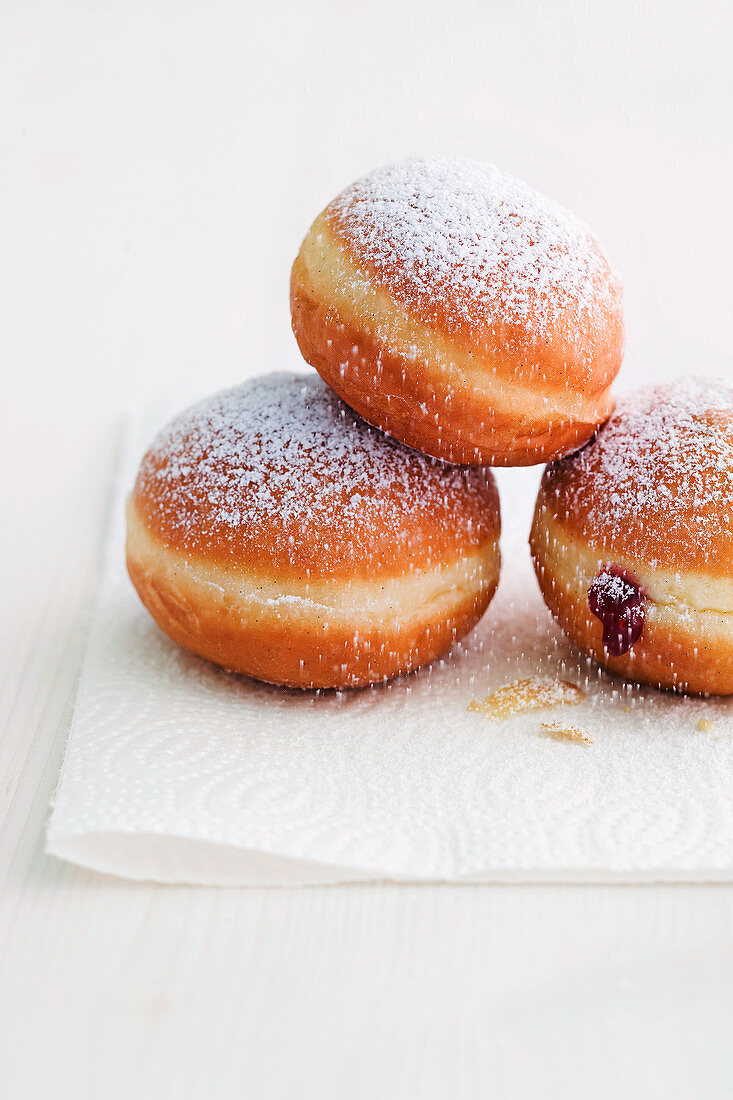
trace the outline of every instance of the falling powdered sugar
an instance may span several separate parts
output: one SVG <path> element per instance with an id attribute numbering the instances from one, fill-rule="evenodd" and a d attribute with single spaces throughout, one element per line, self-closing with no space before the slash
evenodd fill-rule
<path id="1" fill-rule="evenodd" d="M 613 307 L 620 294 L 620 283 L 588 227 L 564 208 L 522 182 L 489 165 L 462 158 L 424 158 L 382 168 L 351 184 L 328 208 L 327 217 L 336 230 L 346 238 L 359 263 L 389 289 L 431 319 L 437 312 L 457 324 L 526 323 L 542 334 L 568 307 L 575 312 L 576 322 Z"/>
<path id="2" fill-rule="evenodd" d="M 447 465 L 412 450 L 367 424 L 337 397 L 318 376 L 274 372 L 210 397 L 182 414 L 160 433 L 143 459 L 135 487 L 136 499 L 143 501 L 148 520 L 186 549 L 200 549 L 213 540 L 237 550 L 263 544 L 262 527 L 266 527 L 274 551 L 298 558 L 299 547 L 307 541 L 326 557 L 342 548 L 345 554 L 359 555 L 372 532 L 387 530 L 394 545 L 405 545 L 423 514 L 434 520 L 436 512 L 455 525 L 455 537 L 470 541 L 481 533 L 490 480 L 484 470 Z M 473 508 L 466 508 L 466 498 L 475 499 Z"/>
<path id="3" fill-rule="evenodd" d="M 728 543 L 733 535 L 733 390 L 726 382 L 691 377 L 634 392 L 619 402 L 615 414 L 590 443 L 579 452 L 550 466 L 546 476 L 548 489 L 561 498 L 564 511 L 585 513 L 588 533 L 605 532 L 609 540 L 638 536 L 640 551 L 646 534 L 662 525 L 669 539 L 693 546 L 710 546 L 724 538 Z"/>

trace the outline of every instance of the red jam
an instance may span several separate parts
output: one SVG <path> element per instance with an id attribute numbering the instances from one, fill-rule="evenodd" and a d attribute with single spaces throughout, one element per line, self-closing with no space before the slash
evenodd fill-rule
<path id="1" fill-rule="evenodd" d="M 629 572 L 614 566 L 608 566 L 594 579 L 588 590 L 588 601 L 591 612 L 601 621 L 603 628 L 603 646 L 610 656 L 619 657 L 627 653 L 641 636 L 644 624 L 646 599 L 640 586 Z"/>

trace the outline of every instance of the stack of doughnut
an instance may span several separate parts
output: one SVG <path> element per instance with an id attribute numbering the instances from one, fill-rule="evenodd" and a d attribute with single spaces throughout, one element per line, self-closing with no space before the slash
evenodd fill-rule
<path id="1" fill-rule="evenodd" d="M 611 387 L 622 361 L 624 336 L 621 282 L 589 227 L 562 207 L 492 166 L 463 159 L 415 159 L 372 172 L 343 191 L 313 222 L 291 270 L 291 314 L 296 343 L 316 373 L 266 375 L 200 402 L 161 432 L 143 459 L 128 506 L 128 570 L 141 599 L 162 629 L 183 646 L 226 668 L 274 683 L 303 688 L 353 687 L 382 681 L 432 660 L 473 628 L 491 601 L 499 576 L 500 501 L 490 467 L 547 463 L 530 543 L 544 598 L 566 633 L 602 664 L 636 680 L 692 692 L 733 692 L 733 600 L 731 391 L 695 383 L 640 395 L 614 409 Z"/>

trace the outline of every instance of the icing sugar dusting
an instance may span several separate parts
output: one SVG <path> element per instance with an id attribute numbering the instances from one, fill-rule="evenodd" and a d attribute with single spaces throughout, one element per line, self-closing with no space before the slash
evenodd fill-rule
<path id="1" fill-rule="evenodd" d="M 608 572 L 604 572 L 597 580 L 598 586 L 603 592 L 604 598 L 609 602 L 621 603 L 629 598 L 629 594 L 634 591 L 633 586 L 620 574 Z"/>
<path id="2" fill-rule="evenodd" d="M 357 257 L 376 277 L 432 319 L 437 309 L 457 323 L 482 324 L 508 320 L 546 330 L 561 309 L 574 308 L 577 319 L 615 306 L 620 298 L 620 284 L 587 225 L 557 203 L 491 165 L 462 158 L 422 158 L 379 169 L 349 186 L 328 208 L 329 221 L 346 237 Z"/>
<path id="3" fill-rule="evenodd" d="M 627 653 L 636 643 L 643 633 L 646 617 L 646 597 L 641 587 L 630 574 L 614 566 L 609 566 L 593 579 L 588 589 L 588 603 L 590 610 L 601 622 L 603 629 L 602 640 L 606 652 L 612 656 L 619 657 Z"/>
<path id="4" fill-rule="evenodd" d="M 160 531 L 169 532 L 188 549 L 195 549 L 213 539 L 236 548 L 255 546 L 266 556 L 259 528 L 266 523 L 273 549 L 297 561 L 303 542 L 324 556 L 342 553 L 355 557 L 368 552 L 369 538 L 386 529 L 393 544 L 406 545 L 424 514 L 432 525 L 439 513 L 459 539 L 476 543 L 490 521 L 488 503 L 494 491 L 488 472 L 479 468 L 451 466 L 418 453 L 373 428 L 348 408 L 318 376 L 273 372 L 207 398 L 178 417 L 159 434 L 141 463 L 135 490 L 146 502 L 146 513 Z M 473 498 L 473 510 L 465 504 Z"/>
<path id="5" fill-rule="evenodd" d="M 610 538 L 637 534 L 640 547 L 648 526 L 658 528 L 661 518 L 669 535 L 700 546 L 720 539 L 722 534 L 733 539 L 733 389 L 723 381 L 691 377 L 637 391 L 619 402 L 615 414 L 583 450 L 548 467 L 547 484 L 552 492 L 555 474 L 561 475 L 554 491 L 565 496 L 564 507 L 572 512 L 575 499 L 587 514 L 589 531 L 610 531 Z"/>

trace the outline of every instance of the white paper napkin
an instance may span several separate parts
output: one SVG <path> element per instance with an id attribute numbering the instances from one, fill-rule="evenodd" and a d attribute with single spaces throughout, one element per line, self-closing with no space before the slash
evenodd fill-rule
<path id="1" fill-rule="evenodd" d="M 133 434 L 115 491 L 108 553 L 84 663 L 76 710 L 47 837 L 48 852 L 88 867 L 132 878 L 207 884 L 293 884 L 377 880 L 520 881 L 733 881 L 733 704 L 681 698 L 626 684 L 601 672 L 566 642 L 544 608 L 532 571 L 526 541 L 539 471 L 501 471 L 504 568 L 499 592 L 477 631 L 445 659 L 412 676 L 373 689 L 319 694 L 281 690 L 225 673 L 180 649 L 157 629 L 137 599 L 123 568 L 123 504 L 149 433 L 149 421 Z M 572 680 L 586 691 L 581 705 L 490 720 L 466 709 L 471 700 L 517 678 L 537 675 Z M 570 743 L 543 736 L 542 721 L 578 726 L 593 743 Z"/>

